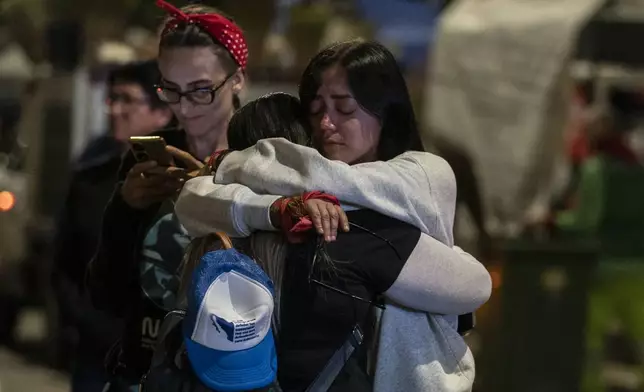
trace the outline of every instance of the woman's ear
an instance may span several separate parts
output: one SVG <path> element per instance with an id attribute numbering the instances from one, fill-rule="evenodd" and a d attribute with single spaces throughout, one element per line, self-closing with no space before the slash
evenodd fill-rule
<path id="1" fill-rule="evenodd" d="M 233 93 L 237 95 L 239 95 L 244 88 L 245 86 L 246 80 L 246 76 L 243 70 L 239 69 L 238 69 L 231 79 L 232 81 L 232 85 Z"/>

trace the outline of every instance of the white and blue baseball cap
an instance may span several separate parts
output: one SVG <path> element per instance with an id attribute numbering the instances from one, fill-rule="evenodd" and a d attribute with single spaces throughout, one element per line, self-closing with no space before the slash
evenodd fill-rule
<path id="1" fill-rule="evenodd" d="M 235 391 L 255 389 L 267 386 L 275 380 L 277 375 L 277 356 L 271 326 L 271 322 L 274 306 L 274 290 L 272 282 L 265 272 L 250 258 L 233 249 L 227 249 L 208 252 L 203 256 L 199 265 L 194 272 L 191 288 L 187 297 L 188 306 L 187 313 L 183 323 L 183 331 L 187 354 L 195 374 L 207 387 L 219 391 Z"/>

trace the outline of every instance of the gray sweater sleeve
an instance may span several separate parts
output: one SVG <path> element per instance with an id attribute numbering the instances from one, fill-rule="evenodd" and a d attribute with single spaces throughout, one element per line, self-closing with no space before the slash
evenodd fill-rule
<path id="1" fill-rule="evenodd" d="M 231 218 L 235 225 L 238 235 L 247 235 L 253 230 L 270 228 L 269 216 L 259 212 L 259 194 L 290 196 L 313 190 L 320 190 L 335 195 L 344 204 L 373 210 L 411 224 L 449 245 L 453 244 L 452 231 L 456 193 L 456 186 L 453 173 L 446 161 L 435 155 L 423 152 L 407 152 L 387 162 L 379 161 L 350 166 L 342 162 L 327 160 L 314 149 L 291 143 L 282 138 L 262 140 L 247 150 L 231 152 L 219 166 L 216 178 L 208 177 L 195 178 L 186 184 L 176 204 L 176 210 L 183 224 L 191 235 L 200 235 L 215 223 L 223 224 L 205 211 L 225 211 L 225 218 Z M 237 184 L 242 184 L 250 189 L 242 190 Z M 253 208 L 242 208 L 250 201 Z M 270 205 L 269 200 L 264 198 L 267 210 Z M 257 226 L 246 226 L 250 222 Z"/>
<path id="2" fill-rule="evenodd" d="M 458 247 L 449 247 L 424 233 L 420 236 L 419 241 L 407 260 L 399 276 L 385 294 L 387 298 L 405 307 L 436 314 L 450 314 L 455 315 L 473 312 L 486 302 L 490 298 L 492 287 L 491 278 L 485 267 L 473 257 Z"/>
<path id="3" fill-rule="evenodd" d="M 239 184 L 222 185 L 213 183 L 213 176 L 203 176 L 192 179 L 185 184 L 175 204 L 175 212 L 179 220 L 191 237 L 201 237 L 217 231 L 222 231 L 232 237 L 248 237 L 253 231 L 262 230 L 268 231 L 274 229 L 270 222 L 269 209 L 272 203 L 281 196 L 259 195 L 246 186 Z"/>
<path id="4" fill-rule="evenodd" d="M 222 229 L 222 224 L 236 232 L 231 234 L 244 236 L 255 230 L 265 230 L 270 227 L 268 208 L 275 198 L 255 194 L 292 195 L 314 190 L 321 190 L 336 196 L 344 203 L 370 209 L 414 225 L 424 233 L 417 247 L 388 293 L 391 299 L 405 306 L 434 313 L 460 314 L 475 309 L 489 297 L 489 275 L 483 266 L 471 256 L 457 248 L 453 248 L 453 227 L 456 193 L 456 185 L 452 170 L 442 158 L 423 152 L 409 152 L 386 162 L 373 162 L 350 166 L 341 162 L 327 160 L 315 150 L 288 142 L 284 139 L 267 139 L 246 150 L 230 153 L 219 167 L 216 177 L 200 177 L 187 182 L 176 204 L 177 215 L 191 235 L 200 235 Z"/>
<path id="5" fill-rule="evenodd" d="M 245 150 L 230 153 L 218 168 L 215 180 L 217 184 L 244 184 L 257 193 L 290 196 L 313 190 L 319 190 L 332 194 L 345 203 L 370 209 L 411 224 L 440 240 L 452 245 L 452 231 L 456 194 L 456 185 L 453 172 L 445 160 L 433 154 L 424 152 L 407 152 L 389 161 L 379 161 L 353 165 L 326 159 L 317 150 L 291 143 L 281 137 L 259 141 L 256 145 Z"/>

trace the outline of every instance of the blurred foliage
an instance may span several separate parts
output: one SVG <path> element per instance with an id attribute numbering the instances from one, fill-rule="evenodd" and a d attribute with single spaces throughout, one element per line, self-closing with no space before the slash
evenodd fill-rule
<path id="1" fill-rule="evenodd" d="M 68 19 L 83 20 L 88 17 L 101 16 L 105 19 L 110 19 L 115 22 L 122 21 L 127 18 L 138 5 L 141 0 L 112 0 L 108 1 L 100 0 L 47 0 L 48 8 L 51 16 L 55 19 Z"/>
<path id="2" fill-rule="evenodd" d="M 128 27 L 135 26 L 142 27 L 152 31 L 156 30 L 164 14 L 155 4 L 155 0 L 0 0 L 0 22 L 9 28 L 12 38 L 19 42 L 25 48 L 32 59 L 39 61 L 43 59 L 44 34 L 49 23 L 53 21 L 78 21 L 83 23 L 89 48 L 97 42 L 107 39 L 112 40 L 121 40 Z M 247 33 L 250 48 L 257 50 L 261 47 L 261 39 L 266 33 L 272 23 L 275 7 L 275 0 L 206 0 L 199 3 L 215 7 L 231 15 L 235 15 L 235 19 Z M 179 7 L 190 3 L 190 1 L 169 1 Z"/>
<path id="3" fill-rule="evenodd" d="M 92 61 L 94 49 L 98 43 L 106 40 L 117 41 L 124 39 L 129 27 L 137 26 L 155 32 L 164 14 L 155 4 L 154 0 L 0 0 L 0 23 L 10 28 L 12 37 L 24 47 L 31 58 L 38 62 L 44 59 L 47 26 L 53 21 L 77 21 L 84 25 L 87 60 Z M 300 70 L 319 49 L 320 43 L 325 39 L 334 39 L 338 33 L 367 37 L 373 34 L 370 27 L 356 18 L 346 3 L 342 6 L 328 2 L 305 1 L 291 8 L 291 25 L 287 32 L 287 38 L 297 54 L 296 67 Z M 245 32 L 250 52 L 255 59 L 251 64 L 260 65 L 265 41 L 276 15 L 276 0 L 203 0 L 198 3 L 214 7 L 233 17 Z M 168 0 L 179 8 L 191 2 L 186 0 Z"/>
<path id="4" fill-rule="evenodd" d="M 45 0 L 4 0 L 0 2 L 0 23 L 6 28 L 9 33 L 9 39 L 13 39 L 19 43 L 25 50 L 27 55 L 32 59 L 38 61 L 42 60 L 44 56 L 44 49 L 41 40 L 48 16 Z"/>
<path id="5" fill-rule="evenodd" d="M 292 7 L 291 12 L 291 22 L 286 34 L 287 38 L 295 50 L 296 56 L 296 69 L 303 69 L 312 57 L 316 54 L 319 49 L 319 45 L 325 32 L 328 21 L 333 15 L 333 10 L 328 4 L 322 3 L 316 3 L 312 5 L 304 4 L 298 4 Z"/>
<path id="6" fill-rule="evenodd" d="M 45 34 L 50 23 L 54 21 L 78 21 L 84 24 L 89 47 L 99 41 L 106 39 L 120 39 L 128 26 L 135 25 L 151 29 L 155 28 L 161 18 L 162 13 L 155 5 L 155 0 L 3 0 L 0 3 L 0 23 L 9 29 L 11 37 L 24 47 L 28 55 L 35 61 L 42 61 L 44 57 Z"/>

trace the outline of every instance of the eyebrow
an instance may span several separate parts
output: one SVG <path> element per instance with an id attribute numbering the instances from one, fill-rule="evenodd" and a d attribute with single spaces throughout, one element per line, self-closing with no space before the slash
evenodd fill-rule
<path id="1" fill-rule="evenodd" d="M 213 81 L 206 79 L 201 79 L 199 80 L 193 81 L 188 83 L 187 85 L 190 86 L 194 86 L 200 84 L 208 84 L 213 85 Z M 178 84 L 169 80 L 168 80 L 164 78 L 161 79 L 163 83 L 172 84 L 170 85 L 178 86 Z"/>
<path id="2" fill-rule="evenodd" d="M 352 95 L 348 94 L 332 94 L 331 97 L 333 99 L 343 99 L 354 98 Z M 316 95 L 315 99 L 322 98 L 322 96 L 320 95 Z"/>

